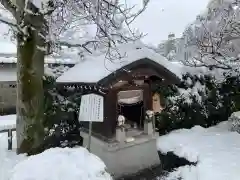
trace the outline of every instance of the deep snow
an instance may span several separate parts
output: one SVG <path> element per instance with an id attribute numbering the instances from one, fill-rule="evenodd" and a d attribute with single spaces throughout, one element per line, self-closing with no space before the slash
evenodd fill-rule
<path id="1" fill-rule="evenodd" d="M 17 134 L 13 133 L 13 150 L 8 152 L 7 148 L 8 142 L 7 133 L 0 133 L 0 180 L 50 180 L 65 180 L 69 179 L 74 180 L 111 180 L 111 176 L 106 172 L 106 167 L 104 163 L 96 156 L 90 153 L 84 148 L 80 147 L 71 149 L 67 148 L 62 149 L 60 148 L 49 149 L 41 154 L 34 156 L 28 157 L 25 155 L 16 155 L 16 135 Z M 10 128 L 15 127 L 16 121 L 14 115 L 9 116 L 0 116 L 0 129 Z"/>
<path id="2" fill-rule="evenodd" d="M 239 172 L 240 162 L 240 134 L 233 132 L 228 131 L 229 127 L 229 122 L 224 122 L 214 127 L 208 128 L 205 129 L 199 126 L 196 126 L 191 129 L 183 129 L 174 131 L 167 135 L 159 137 L 157 141 L 157 148 L 165 153 L 171 151 L 179 157 L 183 157 L 192 162 L 197 162 L 197 166 L 186 166 L 178 168 L 176 170 L 169 174 L 166 180 L 175 180 L 180 177 L 184 180 L 238 180 L 240 176 L 240 170 Z"/>
<path id="3" fill-rule="evenodd" d="M 56 148 L 47 150 L 41 154 L 29 157 L 16 165 L 11 172 L 11 176 L 10 180 L 50 180 L 48 179 L 55 180 L 68 180 L 66 179 L 73 180 L 112 180 L 111 176 L 106 172 L 106 167 L 104 163 L 96 156 L 92 154 L 85 148 L 80 147 L 78 148 Z"/>

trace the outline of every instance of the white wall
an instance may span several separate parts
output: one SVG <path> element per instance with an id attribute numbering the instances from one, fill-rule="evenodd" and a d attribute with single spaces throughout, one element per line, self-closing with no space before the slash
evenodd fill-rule
<path id="1" fill-rule="evenodd" d="M 12 81 L 16 82 L 17 76 L 16 71 L 16 67 L 15 67 L 0 65 L 0 82 Z"/>

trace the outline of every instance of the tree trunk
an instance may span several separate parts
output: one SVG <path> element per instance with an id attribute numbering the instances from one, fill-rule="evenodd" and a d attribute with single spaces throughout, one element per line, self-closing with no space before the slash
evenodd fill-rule
<path id="1" fill-rule="evenodd" d="M 44 59 L 45 53 L 42 49 L 46 44 L 44 24 L 44 17 L 42 16 L 29 17 L 25 14 L 24 20 L 22 19 L 17 20 L 18 24 L 25 23 L 25 29 L 27 33 L 21 34 L 23 33 L 17 33 L 17 127 L 17 153 L 23 153 L 34 154 L 38 153 L 40 147 L 43 141 L 44 135 L 43 119 L 44 117 L 44 97 L 43 86 L 44 64 Z M 32 25 L 37 22 L 37 25 L 34 26 Z"/>

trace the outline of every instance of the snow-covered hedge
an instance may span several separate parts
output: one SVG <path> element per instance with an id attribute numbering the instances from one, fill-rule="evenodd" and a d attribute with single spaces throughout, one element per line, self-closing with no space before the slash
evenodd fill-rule
<path id="1" fill-rule="evenodd" d="M 15 166 L 12 171 L 11 175 L 10 180 L 112 180 L 111 176 L 106 171 L 106 167 L 104 163 L 96 156 L 90 153 L 84 148 L 53 148 L 55 149 L 50 149 L 40 154 L 28 157 L 26 160 L 22 161 Z"/>
<path id="2" fill-rule="evenodd" d="M 240 110 L 240 79 L 236 76 L 226 76 L 224 81 L 218 81 L 212 76 L 206 75 L 200 76 L 187 74 L 183 76 L 181 84 L 177 86 L 173 85 L 166 87 L 159 87 L 158 91 L 161 95 L 165 97 L 166 105 L 165 109 L 156 117 L 157 121 L 157 126 L 161 134 L 164 134 L 170 131 L 175 129 L 186 128 L 190 128 L 196 125 L 199 125 L 203 127 L 208 127 L 216 124 L 229 118 L 232 112 Z"/>
<path id="3" fill-rule="evenodd" d="M 232 114 L 229 118 L 228 120 L 230 125 L 229 129 L 230 131 L 234 131 L 240 133 L 240 111 L 236 112 L 232 113 Z"/>
<path id="4" fill-rule="evenodd" d="M 74 109 L 78 106 L 66 98 L 60 95 L 56 87 L 55 78 L 51 76 L 45 76 L 44 86 L 45 92 L 44 91 L 45 99 L 45 117 L 43 125 L 45 129 L 45 133 L 44 142 L 42 143 L 42 147 L 40 147 L 38 152 L 34 152 L 31 154 L 35 154 L 47 149 L 57 147 L 68 147 L 81 146 L 83 142 L 83 138 L 80 135 L 80 124 L 78 120 L 77 113 Z"/>

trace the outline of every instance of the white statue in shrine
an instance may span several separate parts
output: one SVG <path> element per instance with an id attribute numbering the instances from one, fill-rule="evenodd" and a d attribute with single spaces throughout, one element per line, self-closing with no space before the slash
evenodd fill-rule
<path id="1" fill-rule="evenodd" d="M 124 125 L 125 123 L 125 117 L 123 115 L 119 115 L 118 118 L 118 126 L 120 126 L 120 127 Z"/>
<path id="2" fill-rule="evenodd" d="M 148 118 L 152 118 L 154 115 L 154 111 L 150 110 L 148 110 L 147 109 L 146 114 L 148 117 Z"/>

